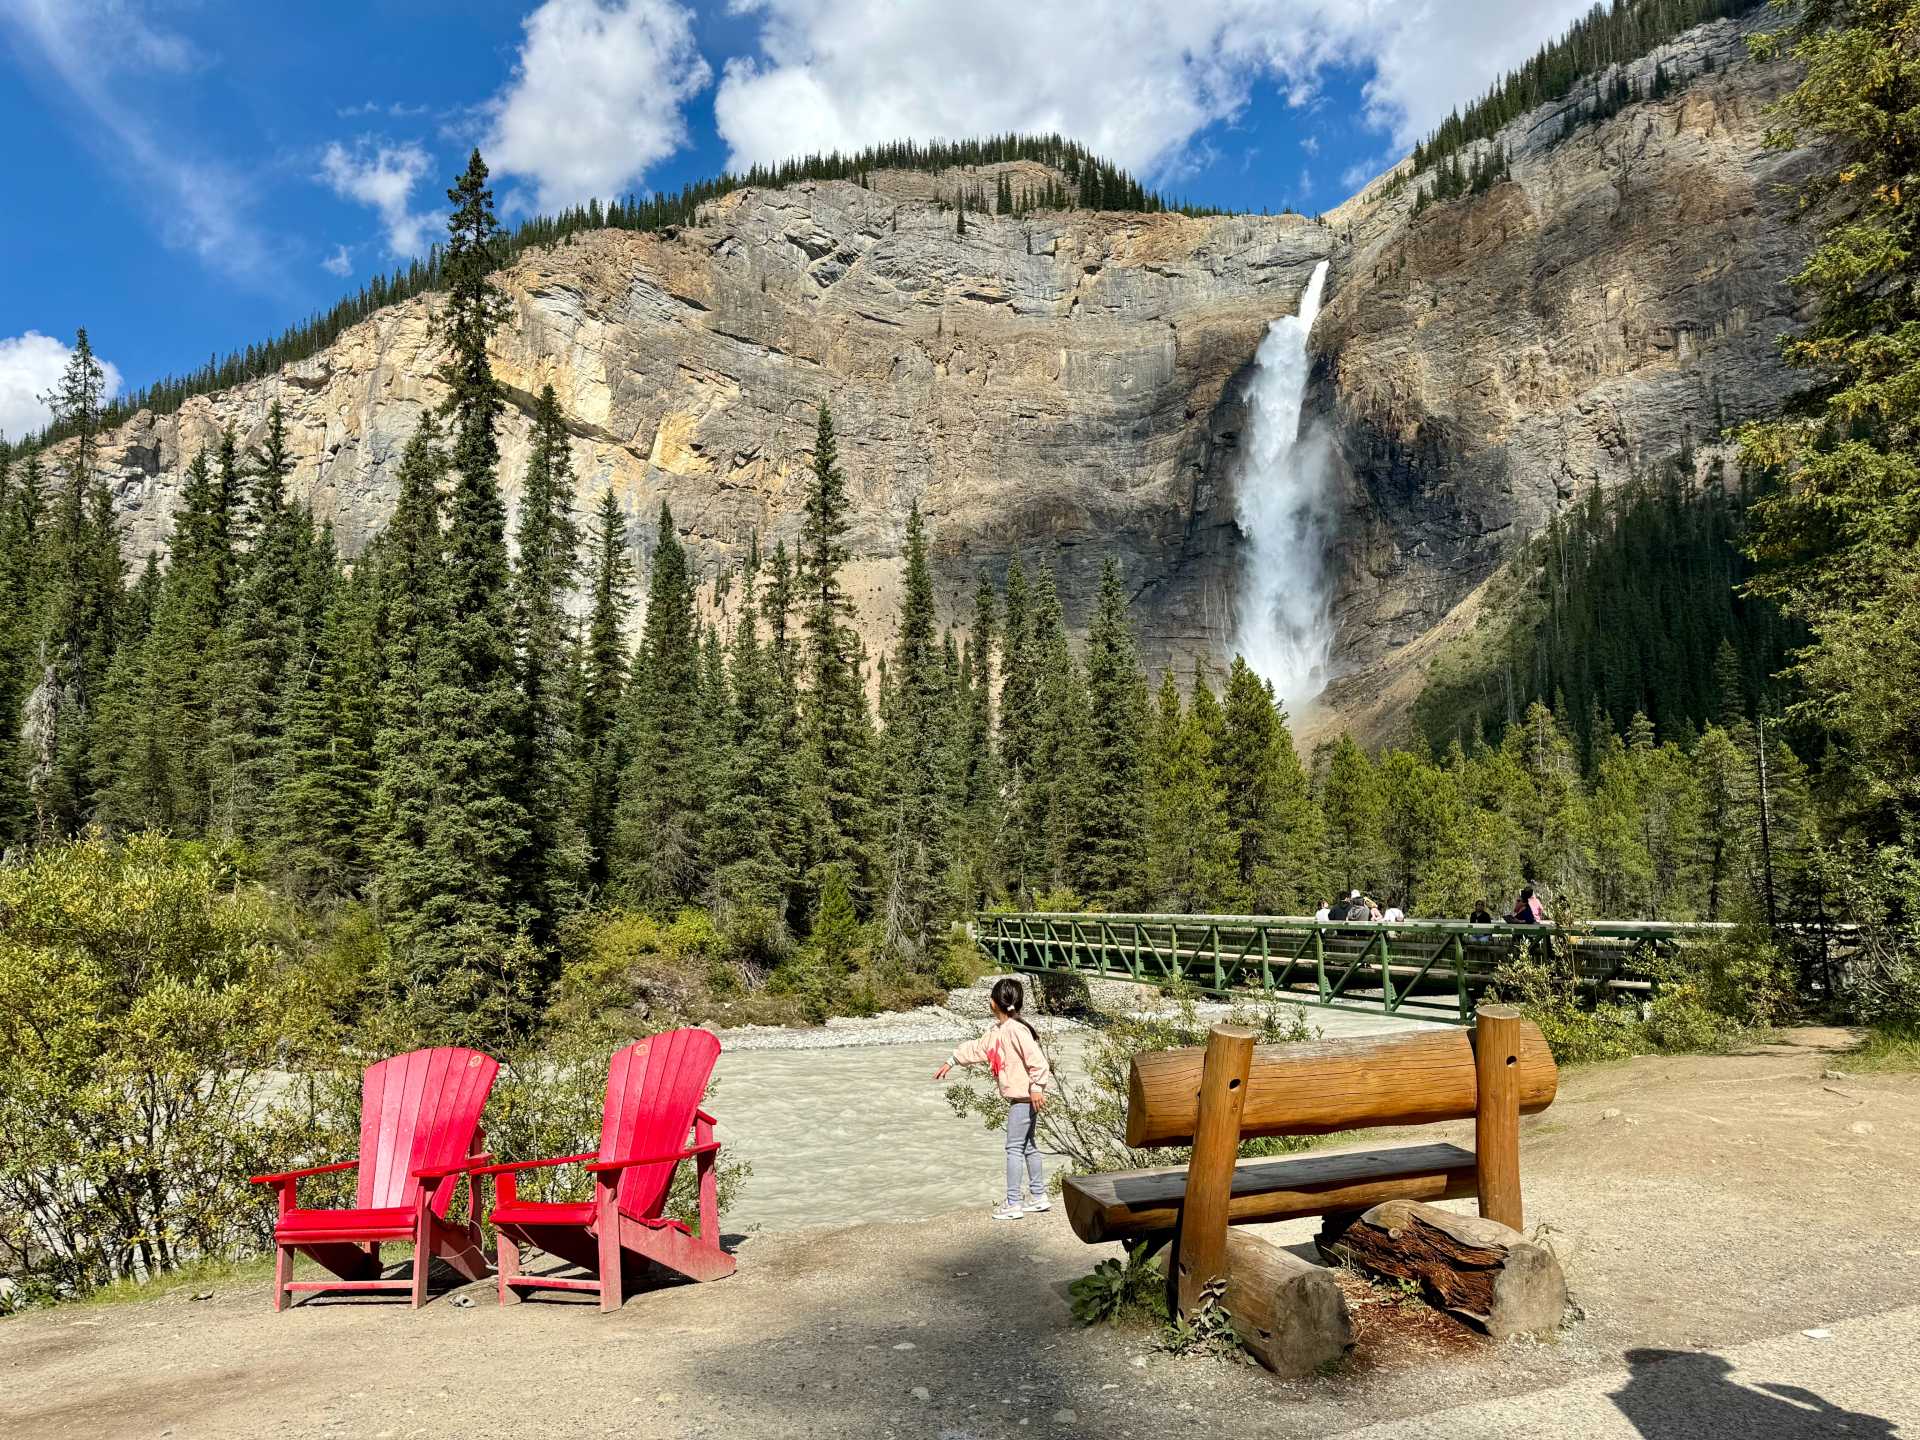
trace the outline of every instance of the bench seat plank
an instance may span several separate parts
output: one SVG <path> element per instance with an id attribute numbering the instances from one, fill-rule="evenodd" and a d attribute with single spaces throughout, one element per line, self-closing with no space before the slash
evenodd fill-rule
<path id="1" fill-rule="evenodd" d="M 1426 1201 L 1471 1197 L 1476 1191 L 1474 1152 L 1446 1142 L 1426 1144 L 1239 1160 L 1234 1171 L 1228 1214 L 1229 1224 L 1260 1223 L 1342 1210 L 1363 1209 L 1390 1199 Z M 1087 1244 L 1129 1239 L 1174 1229 L 1187 1182 L 1186 1166 L 1068 1177 L 1064 1187 L 1064 1201 L 1075 1233 Z"/>

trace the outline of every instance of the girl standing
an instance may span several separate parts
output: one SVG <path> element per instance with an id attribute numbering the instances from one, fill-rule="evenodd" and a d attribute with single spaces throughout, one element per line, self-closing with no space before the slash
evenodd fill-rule
<path id="1" fill-rule="evenodd" d="M 1009 977 L 998 980 L 990 990 L 989 1007 L 995 1023 L 983 1036 L 959 1044 L 933 1077 L 944 1080 L 953 1066 L 987 1065 L 995 1078 L 1000 1094 L 1010 1103 L 1006 1131 L 1006 1202 L 992 1213 L 996 1220 L 1018 1220 L 1026 1213 L 1050 1210 L 1041 1158 L 1035 1142 L 1036 1115 L 1046 1102 L 1045 1089 L 1052 1081 L 1051 1068 L 1032 1026 L 1020 1016 L 1025 996 L 1020 982 Z M 1023 1202 L 1023 1182 L 1031 1196 Z"/>

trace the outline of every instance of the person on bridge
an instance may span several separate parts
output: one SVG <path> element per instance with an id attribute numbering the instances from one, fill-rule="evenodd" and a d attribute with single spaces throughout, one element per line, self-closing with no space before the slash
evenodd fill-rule
<path id="1" fill-rule="evenodd" d="M 991 987 L 988 1005 L 995 1024 L 984 1035 L 956 1046 L 948 1061 L 935 1072 L 935 1080 L 945 1079 L 953 1066 L 988 1066 L 1004 1099 L 1010 1103 L 1006 1129 L 1006 1202 L 992 1213 L 995 1220 L 1018 1220 L 1025 1214 L 1051 1209 L 1040 1153 L 1035 1142 L 1036 1117 L 1046 1102 L 1046 1087 L 1052 1083 L 1051 1068 L 1034 1028 L 1020 1016 L 1024 1001 L 1023 986 L 1019 980 L 1004 976 Z M 1023 1203 L 1023 1180 L 1030 1194 Z"/>
<path id="2" fill-rule="evenodd" d="M 1525 887 L 1508 918 L 1508 923 L 1523 924 L 1542 924 L 1545 920 L 1544 908 L 1532 887 Z"/>

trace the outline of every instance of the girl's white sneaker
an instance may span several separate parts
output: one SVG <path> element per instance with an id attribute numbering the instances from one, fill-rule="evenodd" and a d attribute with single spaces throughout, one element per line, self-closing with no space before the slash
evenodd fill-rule
<path id="1" fill-rule="evenodd" d="M 1017 1220 L 1023 1218 L 1025 1212 L 1020 1206 L 1004 1204 L 992 1212 L 992 1219 L 997 1220 Z"/>
<path id="2" fill-rule="evenodd" d="M 1023 1208 L 1026 1213 L 1046 1212 L 1052 1208 L 1050 1201 L 1046 1196 L 1029 1199 L 1025 1204 Z"/>

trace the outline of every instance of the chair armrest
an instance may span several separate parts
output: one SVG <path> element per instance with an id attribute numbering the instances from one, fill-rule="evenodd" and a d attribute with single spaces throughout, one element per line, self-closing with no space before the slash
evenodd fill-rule
<path id="1" fill-rule="evenodd" d="M 455 1174 L 470 1171 L 483 1162 L 490 1162 L 493 1158 L 491 1154 L 483 1153 L 439 1166 L 418 1168 L 412 1171 L 413 1178 L 426 1179 L 439 1179 Z"/>
<path id="2" fill-rule="evenodd" d="M 696 1145 L 675 1153 L 650 1156 L 631 1157 L 615 1160 L 590 1163 L 585 1167 L 589 1172 L 598 1173 L 616 1171 L 640 1165 L 673 1162 L 716 1151 L 721 1147 L 717 1141 L 704 1144 Z"/>
<path id="3" fill-rule="evenodd" d="M 359 1163 L 357 1159 L 350 1160 L 274 1174 L 259 1175 L 249 1177 L 249 1183 L 281 1185 L 308 1176 L 356 1169 Z"/>
<path id="4" fill-rule="evenodd" d="M 504 1174 L 539 1168 L 591 1161 L 596 1158 L 597 1152 L 585 1152 L 576 1155 L 515 1162 L 496 1163 L 473 1169 L 471 1173 L 477 1176 Z"/>
<path id="5" fill-rule="evenodd" d="M 696 1109 L 696 1118 L 710 1124 L 717 1124 L 718 1119 L 703 1109 Z"/>

